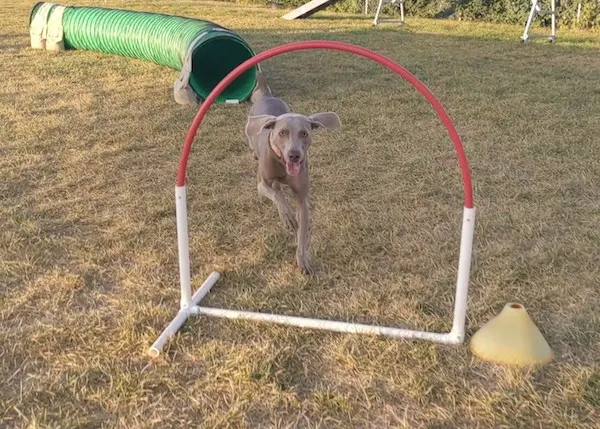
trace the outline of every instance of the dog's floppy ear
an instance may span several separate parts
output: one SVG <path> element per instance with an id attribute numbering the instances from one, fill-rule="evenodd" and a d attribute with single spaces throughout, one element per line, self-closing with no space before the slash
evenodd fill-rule
<path id="1" fill-rule="evenodd" d="M 311 115 L 308 117 L 311 123 L 312 129 L 317 129 L 322 127 L 331 130 L 339 129 L 341 126 L 341 122 L 337 114 L 333 112 L 328 112 L 324 113 L 319 113 Z"/>
<path id="2" fill-rule="evenodd" d="M 276 117 L 271 115 L 261 115 L 259 116 L 253 116 L 249 117 L 245 128 L 245 132 L 248 137 L 253 136 L 259 135 L 265 128 L 272 128 L 276 121 Z"/>

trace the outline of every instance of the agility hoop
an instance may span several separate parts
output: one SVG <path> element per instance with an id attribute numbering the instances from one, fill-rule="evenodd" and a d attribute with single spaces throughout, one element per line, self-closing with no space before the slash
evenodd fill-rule
<path id="1" fill-rule="evenodd" d="M 464 340 L 468 291 L 476 212 L 473 203 L 472 183 L 468 163 L 460 137 L 451 119 L 439 101 L 425 85 L 406 69 L 389 58 L 358 46 L 341 42 L 325 41 L 306 41 L 282 45 L 263 52 L 247 60 L 231 72 L 215 87 L 202 104 L 188 131 L 183 148 L 177 177 L 176 196 L 176 212 L 180 281 L 181 290 L 180 309 L 174 318 L 150 348 L 149 353 L 155 357 L 159 355 L 168 339 L 178 331 L 190 316 L 202 315 L 233 319 L 245 319 L 308 328 L 348 333 L 355 333 L 386 336 L 401 339 L 421 339 L 446 344 L 461 344 Z M 247 70 L 263 61 L 285 53 L 313 49 L 321 49 L 347 52 L 367 58 L 386 67 L 402 77 L 415 88 L 429 102 L 444 125 L 452 142 L 457 155 L 462 176 L 464 195 L 463 215 L 452 329 L 447 333 L 440 333 L 318 319 L 216 308 L 199 306 L 200 301 L 207 295 L 221 276 L 217 271 L 212 273 L 192 296 L 187 212 L 186 177 L 187 166 L 191 148 L 198 129 L 211 106 L 226 87 Z"/>

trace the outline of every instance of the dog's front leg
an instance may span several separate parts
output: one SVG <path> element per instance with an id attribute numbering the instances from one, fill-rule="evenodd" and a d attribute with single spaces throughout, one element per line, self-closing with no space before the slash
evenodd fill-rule
<path id="1" fill-rule="evenodd" d="M 299 227 L 297 234 L 297 247 L 296 256 L 297 264 L 302 273 L 306 275 L 312 275 L 314 272 L 309 261 L 309 237 L 310 217 L 308 199 L 306 198 L 296 198 L 297 210 L 297 218 Z"/>
<path id="2" fill-rule="evenodd" d="M 291 231 L 296 231 L 298 225 L 292 210 L 285 199 L 278 182 L 274 182 L 268 183 L 265 179 L 260 179 L 257 189 L 260 194 L 268 198 L 275 203 L 284 226 Z"/>

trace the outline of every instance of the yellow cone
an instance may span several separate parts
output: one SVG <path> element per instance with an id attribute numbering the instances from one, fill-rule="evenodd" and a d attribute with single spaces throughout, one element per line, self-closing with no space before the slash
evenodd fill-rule
<path id="1" fill-rule="evenodd" d="M 500 314 L 486 323 L 471 339 L 471 349 L 474 354 L 484 360 L 502 364 L 517 365 L 534 365 L 545 364 L 553 360 L 553 353 L 547 342 L 522 305 L 514 303 L 507 303 Z"/>

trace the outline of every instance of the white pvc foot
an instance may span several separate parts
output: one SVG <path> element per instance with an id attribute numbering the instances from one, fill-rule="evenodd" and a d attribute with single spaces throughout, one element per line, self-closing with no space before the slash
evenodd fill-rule
<path id="1" fill-rule="evenodd" d="M 196 307 L 199 302 L 205 297 L 220 278 L 220 273 L 216 272 L 212 272 L 192 297 L 192 306 L 188 307 L 182 307 L 174 318 L 150 348 L 148 353 L 153 357 L 158 357 L 160 354 L 165 344 L 171 336 L 177 333 L 192 313 L 192 309 Z"/>
<path id="2" fill-rule="evenodd" d="M 179 331 L 179 330 L 187 320 L 189 316 L 189 311 L 186 309 L 181 309 L 167 327 L 160 335 L 158 338 L 150 348 L 149 351 L 150 356 L 155 357 L 159 356 L 165 344 L 172 335 Z"/>

